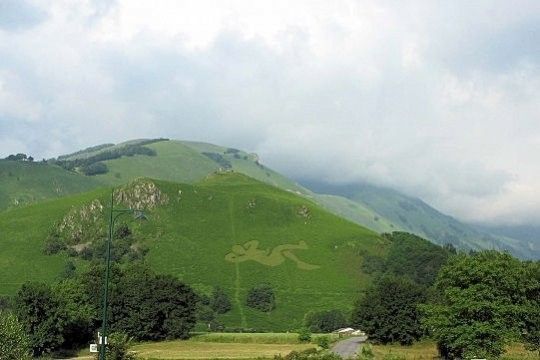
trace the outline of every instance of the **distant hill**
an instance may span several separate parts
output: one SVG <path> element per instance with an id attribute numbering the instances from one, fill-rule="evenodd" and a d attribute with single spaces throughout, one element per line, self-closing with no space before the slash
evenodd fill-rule
<path id="1" fill-rule="evenodd" d="M 97 179 L 69 172 L 58 166 L 40 162 L 31 162 L 0 160 L 0 210 L 12 207 L 16 207 L 49 199 L 62 197 L 70 194 L 84 192 L 102 185 Z"/>
<path id="2" fill-rule="evenodd" d="M 308 199 L 237 173 L 223 172 L 214 174 L 195 184 L 185 184 L 143 179 L 119 188 L 115 196 L 120 206 L 147 207 L 148 222 L 136 222 L 128 217 L 124 218 L 133 235 L 133 241 L 124 251 L 147 250 L 146 259 L 157 272 L 176 275 L 199 290 L 208 294 L 216 284 L 222 286 L 233 300 L 233 310 L 220 318 L 226 326 L 270 330 L 289 330 L 299 328 L 306 311 L 338 308 L 347 312 L 359 292 L 370 282 L 370 276 L 361 271 L 364 256 L 382 256 L 389 242 L 372 231 L 329 213 Z M 96 190 L 6 211 L 0 213 L 1 244 L 0 261 L 3 270 L 0 274 L 0 294 L 14 293 L 22 282 L 30 280 L 51 282 L 57 278 L 68 259 L 68 252 L 79 269 L 84 268 L 93 251 L 98 250 L 105 233 L 105 221 L 110 195 L 108 188 Z M 267 282 L 275 289 L 277 306 L 270 315 L 245 307 L 245 296 L 251 287 Z M 52 240 L 66 248 L 55 255 L 45 255 L 43 250 Z M 114 255 L 121 244 L 116 242 Z M 116 261 L 128 261 L 119 257 Z"/>
<path id="3" fill-rule="evenodd" d="M 347 199 L 359 207 L 371 211 L 372 221 L 376 220 L 377 225 L 370 228 L 388 232 L 388 226 L 393 230 L 403 230 L 416 234 L 441 245 L 452 244 L 458 248 L 475 250 L 490 249 L 505 250 L 523 258 L 540 258 L 540 249 L 533 246 L 530 242 L 517 240 L 517 238 L 511 237 L 510 232 L 491 232 L 487 229 L 463 223 L 438 211 L 419 199 L 408 196 L 394 190 L 366 184 L 335 185 L 311 181 L 302 181 L 304 185 L 316 192 L 330 194 Z M 347 213 L 348 208 L 344 206 L 338 206 L 332 211 L 356 222 L 357 213 Z M 360 221 L 368 226 L 365 220 Z"/>
<path id="4" fill-rule="evenodd" d="M 462 223 L 451 217 L 441 213 L 420 200 L 405 195 L 393 190 L 365 184 L 358 184 L 346 186 L 335 186 L 318 182 L 303 182 L 305 187 L 262 164 L 257 155 L 237 149 L 199 142 L 158 139 L 139 139 L 117 144 L 103 144 L 52 159 L 46 164 L 31 164 L 24 162 L 0 161 L 0 189 L 7 189 L 0 193 L 0 209 L 19 206 L 49 198 L 54 198 L 103 186 L 118 186 L 138 177 L 146 177 L 184 183 L 194 183 L 217 171 L 232 170 L 312 200 L 333 213 L 379 232 L 403 230 L 415 233 L 439 244 L 449 243 L 464 249 L 492 249 L 507 250 L 518 256 L 526 258 L 540 258 L 538 245 L 503 234 L 494 234 L 488 230 Z M 2 166 L 20 169 L 18 178 L 6 175 L 9 171 L 2 170 Z M 52 186 L 53 182 L 63 186 Z"/>

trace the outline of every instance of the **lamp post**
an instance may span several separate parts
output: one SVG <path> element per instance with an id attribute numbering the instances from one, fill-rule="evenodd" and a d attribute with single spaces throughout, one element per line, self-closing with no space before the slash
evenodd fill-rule
<path id="1" fill-rule="evenodd" d="M 142 211 L 134 209 L 114 209 L 114 189 L 112 189 L 111 194 L 109 225 L 109 229 L 106 254 L 106 270 L 104 286 L 103 303 L 103 308 L 102 327 L 99 341 L 100 345 L 99 354 L 99 360 L 105 360 L 106 349 L 107 327 L 108 289 L 109 287 L 110 267 L 111 247 L 115 221 L 121 216 L 128 213 L 134 214 L 137 219 L 145 219 L 146 217 Z"/>

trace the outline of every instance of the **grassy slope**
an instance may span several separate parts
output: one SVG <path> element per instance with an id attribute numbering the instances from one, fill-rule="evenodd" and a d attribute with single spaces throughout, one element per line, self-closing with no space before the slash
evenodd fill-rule
<path id="1" fill-rule="evenodd" d="M 157 181 L 159 188 L 169 196 L 169 203 L 149 213 L 150 220 L 136 227 L 151 249 L 146 259 L 158 272 L 176 275 L 200 290 L 209 291 L 216 285 L 224 286 L 233 300 L 233 310 L 222 318 L 226 325 L 262 329 L 287 330 L 299 327 L 306 311 L 312 309 L 349 308 L 360 289 L 371 280 L 360 272 L 361 257 L 355 254 L 379 253 L 385 249 L 385 241 L 372 232 L 328 213 L 306 199 L 240 175 L 230 173 L 214 176 L 197 185 L 179 184 Z M 105 189 L 0 213 L 0 226 L 2 230 L 0 264 L 8 270 L 0 273 L 0 293 L 13 293 L 20 283 L 29 280 L 53 281 L 67 259 L 64 255 L 45 256 L 41 252 L 48 228 L 74 205 L 82 205 L 97 197 L 105 203 L 109 192 Z M 261 249 L 270 249 L 283 244 L 296 244 L 304 240 L 310 249 L 292 251 L 302 261 L 318 265 L 321 269 L 301 271 L 291 259 L 273 267 L 250 261 L 235 264 L 224 260 L 234 244 L 242 244 L 252 240 L 259 240 Z M 244 307 L 247 289 L 262 282 L 270 282 L 275 289 L 277 297 L 277 308 L 270 315 Z M 297 212 L 303 205 L 310 209 L 310 218 L 301 217 Z"/>
<path id="2" fill-rule="evenodd" d="M 95 178 L 105 183 L 117 185 L 121 184 L 138 177 L 148 177 L 177 182 L 194 182 L 202 179 L 210 173 L 216 171 L 219 167 L 215 162 L 210 159 L 178 141 L 162 141 L 144 146 L 153 149 L 157 152 L 157 156 L 136 155 L 132 157 L 124 157 L 112 160 L 104 161 L 109 169 L 108 173 L 95 176 Z"/>
<path id="3" fill-rule="evenodd" d="M 49 282 L 54 281 L 63 268 L 67 260 L 67 255 L 45 256 L 42 251 L 44 242 L 49 230 L 57 220 L 61 219 L 71 207 L 88 201 L 102 195 L 103 191 L 93 191 L 88 193 L 45 202 L 5 211 L 0 213 L 0 295 L 13 294 L 25 281 L 40 281 Z"/>
<path id="4" fill-rule="evenodd" d="M 27 203 L 83 191 L 102 184 L 119 185 L 137 177 L 147 177 L 178 182 L 194 183 L 219 169 L 221 165 L 204 155 L 205 151 L 219 154 L 230 163 L 233 169 L 259 180 L 314 200 L 329 211 L 352 221 L 380 232 L 403 230 L 412 232 L 440 244 L 449 243 L 462 247 L 475 249 L 484 248 L 509 249 L 515 254 L 524 257 L 540 257 L 540 252 L 533 244 L 502 236 L 495 236 L 460 222 L 439 212 L 417 199 L 411 198 L 395 191 L 372 186 L 340 187 L 330 187 L 311 183 L 309 187 L 321 193 L 329 193 L 335 195 L 324 195 L 316 194 L 276 172 L 258 163 L 256 155 L 246 153 L 242 151 L 230 152 L 228 148 L 205 143 L 184 141 L 162 141 L 146 145 L 158 152 L 156 157 L 140 155 L 111 160 L 105 162 L 110 170 L 107 174 L 88 177 L 65 171 L 59 167 L 37 164 L 15 163 L 20 176 L 7 177 L 10 171 L 2 171 L 6 161 L 0 162 L 0 210 L 17 201 Z M 72 159 L 96 154 L 103 150 L 84 151 L 67 158 Z M 108 147 L 106 150 L 123 147 L 128 144 L 136 144 L 140 140 L 134 140 Z M 23 181 L 15 181 L 18 177 Z"/>
<path id="5" fill-rule="evenodd" d="M 450 243 L 461 248 L 478 249 L 491 249 L 508 250 L 521 257 L 540 257 L 540 252 L 534 253 L 527 243 L 507 237 L 494 235 L 470 225 L 462 223 L 455 219 L 439 212 L 419 199 L 410 197 L 393 190 L 364 184 L 336 186 L 313 182 L 307 182 L 307 186 L 319 192 L 324 192 L 339 195 L 339 199 L 345 197 L 362 207 L 380 215 L 379 226 L 388 223 L 393 230 L 402 230 L 411 232 L 428 239 L 438 244 Z M 364 219 L 357 220 L 343 212 L 344 206 L 340 206 L 334 211 L 349 219 L 366 225 L 373 226 Z M 382 227 L 371 227 L 378 230 L 385 231 Z"/>
<path id="6" fill-rule="evenodd" d="M 0 160 L 0 210 L 29 204 L 52 198 L 58 198 L 67 195 L 87 191 L 101 185 L 97 179 L 80 175 L 75 173 L 66 171 L 60 167 L 39 162 L 34 163 L 2 160 Z"/>

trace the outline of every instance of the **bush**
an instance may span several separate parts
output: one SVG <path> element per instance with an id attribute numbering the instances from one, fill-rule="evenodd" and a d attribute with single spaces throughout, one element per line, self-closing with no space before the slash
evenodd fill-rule
<path id="1" fill-rule="evenodd" d="M 101 174 L 104 174 L 108 172 L 108 168 L 107 167 L 104 163 L 100 162 L 96 162 L 85 166 L 81 168 L 81 170 L 85 175 L 89 176 Z"/>
<path id="2" fill-rule="evenodd" d="M 231 310 L 232 306 L 229 296 L 225 293 L 223 289 L 219 287 L 216 287 L 213 292 L 210 301 L 210 305 L 213 310 L 218 314 L 222 314 L 226 313 Z"/>
<path id="3" fill-rule="evenodd" d="M 302 343 L 307 343 L 311 341 L 311 331 L 307 328 L 302 328 L 299 333 L 298 336 L 298 341 Z"/>
<path id="4" fill-rule="evenodd" d="M 312 332 L 319 332 L 328 333 L 340 328 L 342 328 L 348 324 L 344 315 L 341 311 L 337 310 L 327 310 L 329 311 L 310 312 L 306 315 L 304 320 L 305 326 L 309 328 Z"/>
<path id="5" fill-rule="evenodd" d="M 246 304 L 249 307 L 265 312 L 269 312 L 275 308 L 275 297 L 274 292 L 272 288 L 269 284 L 261 284 L 257 286 L 250 289 L 247 295 Z"/>
<path id="6" fill-rule="evenodd" d="M 318 337 L 316 341 L 317 345 L 323 349 L 328 349 L 330 344 L 330 341 L 328 337 L 326 336 L 320 336 L 322 337 Z"/>
<path id="7" fill-rule="evenodd" d="M 109 343 L 106 350 L 106 360 L 134 360 L 138 359 L 135 354 L 129 352 L 129 347 L 131 343 L 131 339 L 125 334 L 119 333 L 112 333 L 108 338 Z M 94 358 L 99 359 L 99 354 L 96 354 Z"/>
<path id="8" fill-rule="evenodd" d="M 45 240 L 44 253 L 47 255 L 51 255 L 56 254 L 66 249 L 66 246 L 63 240 L 56 234 L 52 234 Z"/>

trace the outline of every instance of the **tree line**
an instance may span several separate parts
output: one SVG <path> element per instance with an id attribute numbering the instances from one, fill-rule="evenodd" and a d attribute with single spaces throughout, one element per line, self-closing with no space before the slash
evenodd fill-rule
<path id="1" fill-rule="evenodd" d="M 372 342 L 410 344 L 424 338 L 434 339 L 442 356 L 447 359 L 482 358 L 496 359 L 501 356 L 509 342 L 522 342 L 528 349 L 540 352 L 540 262 L 521 261 L 508 254 L 494 251 L 460 252 L 450 246 L 438 246 L 411 234 L 397 232 L 384 235 L 391 243 L 384 257 L 363 255 L 362 271 L 371 273 L 373 284 L 364 291 L 355 303 L 351 314 L 335 309 L 307 311 L 299 339 L 308 342 L 312 332 L 330 332 L 345 326 L 352 326 L 366 331 Z M 56 284 L 27 283 L 10 299 L 0 298 L 0 359 L 11 359 L 1 351 L 15 351 L 14 359 L 22 359 L 21 350 L 5 344 L 17 343 L 35 356 L 59 350 L 86 346 L 95 336 L 101 325 L 104 266 L 94 258 L 88 269 L 77 272 L 73 263 L 69 261 Z M 116 334 L 115 339 L 155 340 L 187 338 L 197 323 L 206 324 L 209 331 L 252 331 L 248 329 L 227 329 L 218 319 L 233 308 L 227 289 L 217 286 L 208 294 L 196 293 L 190 286 L 171 276 L 156 274 L 140 259 L 115 263 L 111 269 L 109 315 L 110 330 Z M 261 312 L 271 313 L 276 307 L 276 296 L 271 284 L 263 283 L 248 289 L 243 304 Z M 131 234 L 123 227 L 114 238 L 121 242 Z M 119 261 L 127 255 L 120 251 L 116 254 Z"/>
<path id="2" fill-rule="evenodd" d="M 506 346 L 512 342 L 523 342 L 528 350 L 540 352 L 540 262 L 518 260 L 509 254 L 495 251 L 458 252 L 451 246 L 440 247 L 411 234 L 397 232 L 384 235 L 392 242 L 386 258 L 366 258 L 363 266 L 375 276 L 374 283 L 355 304 L 351 320 L 352 324 L 366 331 L 372 341 L 383 344 L 392 343 L 410 344 L 425 337 L 435 339 L 440 353 L 445 359 L 484 358 L 496 359 L 504 353 Z"/>

